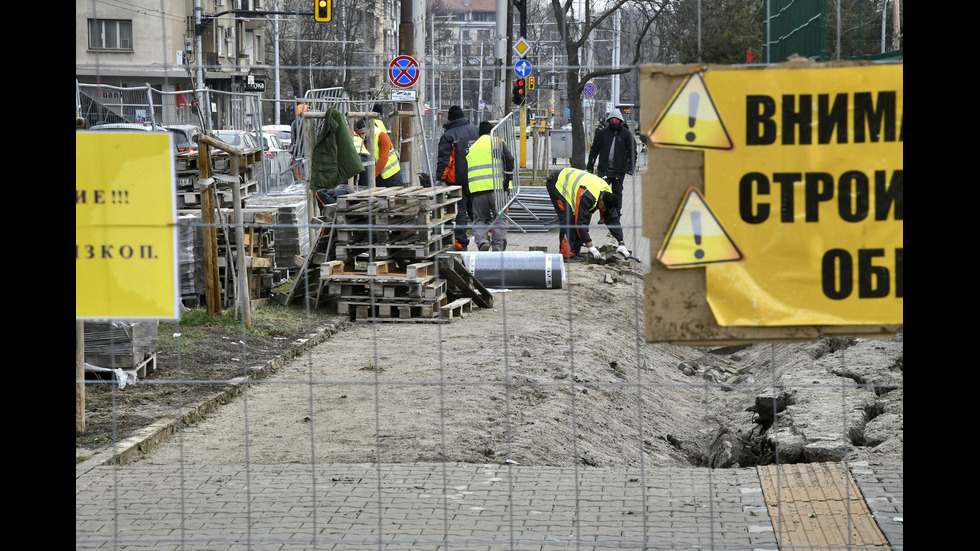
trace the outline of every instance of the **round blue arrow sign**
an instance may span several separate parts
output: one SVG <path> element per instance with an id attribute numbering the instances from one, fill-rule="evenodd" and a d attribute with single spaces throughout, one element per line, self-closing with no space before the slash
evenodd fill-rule
<path id="1" fill-rule="evenodd" d="M 515 64 L 515 72 L 516 76 L 521 77 L 526 77 L 530 75 L 532 71 L 532 66 L 530 62 L 522 59 Z"/>

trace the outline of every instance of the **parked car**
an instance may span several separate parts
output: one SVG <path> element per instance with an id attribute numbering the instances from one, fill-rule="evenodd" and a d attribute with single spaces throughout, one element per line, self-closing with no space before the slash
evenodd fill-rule
<path id="1" fill-rule="evenodd" d="M 281 151 L 287 151 L 287 147 L 282 142 L 277 134 L 268 132 L 263 132 L 262 139 L 263 137 L 263 149 L 267 152 L 267 156 L 270 156 L 276 152 Z"/>
<path id="2" fill-rule="evenodd" d="M 106 131 L 153 131 L 154 129 L 152 125 L 148 124 L 132 123 L 102 123 L 90 127 L 89 130 Z M 162 127 L 158 127 L 154 130 L 160 131 L 166 131 L 166 129 Z"/>
<path id="3" fill-rule="evenodd" d="M 196 138 L 204 133 L 202 129 L 195 125 L 166 125 L 165 128 L 173 134 L 179 152 L 193 153 L 198 149 Z"/>
<path id="4" fill-rule="evenodd" d="M 154 130 L 152 126 L 135 123 L 108 123 L 91 126 L 87 131 L 122 133 L 132 133 L 151 132 Z M 178 154 L 176 140 L 172 138 L 171 142 L 174 148 L 174 154 Z M 155 129 L 159 132 L 167 132 L 162 126 Z"/>
<path id="5" fill-rule="evenodd" d="M 275 134 L 277 137 L 287 151 L 292 141 L 291 129 L 290 125 L 264 125 L 261 130 L 266 133 Z"/>
<path id="6" fill-rule="evenodd" d="M 256 137 L 254 133 L 240 130 L 215 130 L 215 137 L 230 145 L 237 147 L 244 150 L 255 149 L 261 149 L 256 141 Z"/>

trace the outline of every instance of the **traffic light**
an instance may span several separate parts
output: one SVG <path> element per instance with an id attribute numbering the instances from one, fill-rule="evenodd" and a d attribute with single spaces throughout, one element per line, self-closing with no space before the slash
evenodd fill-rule
<path id="1" fill-rule="evenodd" d="M 530 90 L 534 90 L 535 88 L 535 77 L 533 76 L 529 76 L 527 81 L 528 85 L 527 89 Z"/>
<path id="2" fill-rule="evenodd" d="M 314 17 L 316 21 L 325 22 L 331 21 L 331 12 L 332 0 L 314 0 Z"/>
<path id="3" fill-rule="evenodd" d="M 524 78 L 518 78 L 515 82 L 513 92 L 513 104 L 519 106 L 524 104 L 526 100 L 526 82 Z"/>

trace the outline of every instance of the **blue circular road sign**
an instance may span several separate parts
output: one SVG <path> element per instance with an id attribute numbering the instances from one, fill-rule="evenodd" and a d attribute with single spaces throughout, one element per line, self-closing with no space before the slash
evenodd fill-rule
<path id="1" fill-rule="evenodd" d="M 526 77 L 530 75 L 532 71 L 532 66 L 530 62 L 522 59 L 518 61 L 515 65 L 515 73 L 517 77 Z"/>

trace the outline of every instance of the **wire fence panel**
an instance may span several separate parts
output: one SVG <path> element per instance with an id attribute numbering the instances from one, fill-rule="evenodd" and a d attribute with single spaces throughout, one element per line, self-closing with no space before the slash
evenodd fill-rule
<path id="1" fill-rule="evenodd" d="M 363 65 L 276 66 L 298 84 L 280 115 L 304 103 L 316 112 L 369 113 L 377 102 L 394 143 L 410 146 L 412 164 L 401 187 L 358 189 L 320 211 L 309 199 L 309 142 L 302 128 L 291 136 L 298 152 L 264 151 L 242 170 L 241 204 L 233 204 L 230 159 L 209 161 L 216 192 L 214 212 L 204 212 L 197 158 L 179 154 L 175 157 L 181 319 L 175 323 L 138 320 L 75 324 L 87 373 L 81 380 L 85 428 L 76 430 L 76 549 L 335 550 L 514 550 L 709 549 L 721 551 L 903 549 L 903 333 L 872 339 L 833 336 L 810 342 L 701 347 L 646 343 L 647 308 L 672 290 L 647 285 L 655 245 L 644 234 L 643 208 L 658 199 L 658 190 L 643 187 L 642 174 L 658 168 L 643 162 L 625 179 L 621 224 L 633 259 L 612 254 L 618 242 L 602 224 L 589 227 L 603 261 L 559 262 L 558 219 L 542 181 L 572 162 L 548 132 L 586 123 L 563 115 L 569 92 L 560 81 L 566 67 L 543 68 L 528 105 L 559 106 L 533 123 L 492 103 L 493 66 L 472 53 L 473 61 L 425 67 L 426 100 L 394 102 L 377 52 L 356 52 Z M 199 126 L 208 135 L 227 128 L 248 132 L 262 144 L 262 123 L 269 124 L 268 95 L 211 89 L 179 89 L 168 75 L 145 86 L 108 86 L 75 81 L 78 125 Z M 462 194 L 456 186 L 422 187 L 419 174 L 432 172 L 447 110 L 458 102 L 473 125 L 491 119 L 496 160 L 506 147 L 516 160 L 509 194 L 501 163 L 494 163 L 493 194 L 509 224 L 507 251 L 453 253 L 453 225 Z M 268 60 L 205 52 L 210 80 L 240 91 L 246 72 L 269 70 Z M 203 34 L 217 44 L 259 43 L 241 20 L 219 30 L 217 18 Z M 502 284 L 491 289 L 480 281 L 467 255 L 498 255 Z M 329 43 L 354 50 L 370 40 L 335 40 L 320 24 L 316 40 L 295 40 L 295 59 Z M 547 282 L 542 288 L 517 288 L 511 269 Z M 372 14 L 335 3 L 338 21 Z M 231 298 L 248 292 L 252 327 Z M 323 75 L 353 75 L 340 81 L 364 85 L 351 93 Z M 178 41 L 157 51 L 167 62 L 185 45 Z M 220 313 L 208 313 L 210 291 L 217 291 Z M 387 34 L 376 38 L 381 49 L 398 44 Z M 584 118 L 604 110 L 587 99 Z M 455 35 L 436 46 L 451 54 Z M 170 25 L 197 30 L 184 16 Z"/>

